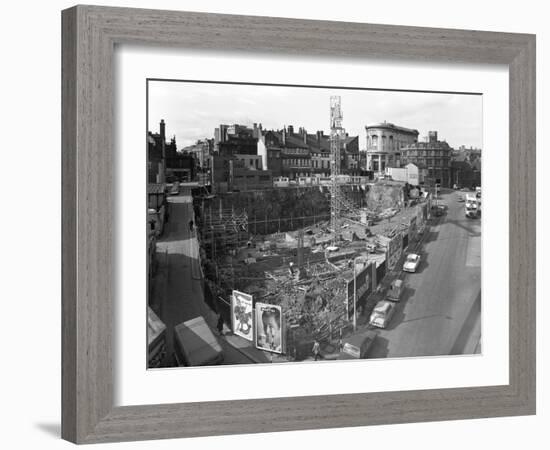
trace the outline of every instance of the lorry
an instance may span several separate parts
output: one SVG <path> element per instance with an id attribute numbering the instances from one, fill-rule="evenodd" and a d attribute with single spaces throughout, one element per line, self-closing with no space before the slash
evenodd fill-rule
<path id="1" fill-rule="evenodd" d="M 475 194 L 467 194 L 465 202 L 465 216 L 468 218 L 477 218 L 481 216 L 480 204 Z"/>
<path id="2" fill-rule="evenodd" d="M 198 366 L 215 365 L 220 364 L 223 360 L 223 354 L 221 346 L 216 337 L 202 316 L 199 316 L 179 324 L 174 327 L 174 341 L 175 355 L 178 366 Z"/>

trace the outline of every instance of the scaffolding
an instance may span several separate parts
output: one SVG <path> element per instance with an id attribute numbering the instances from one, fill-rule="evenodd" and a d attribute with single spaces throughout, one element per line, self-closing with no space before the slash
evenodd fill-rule
<path id="1" fill-rule="evenodd" d="M 214 212 L 211 207 L 204 211 L 204 220 L 200 229 L 200 239 L 205 251 L 205 256 L 209 259 L 215 261 L 218 256 L 223 256 L 240 247 L 246 244 L 249 238 L 248 223 L 248 216 L 246 211 L 237 212 L 233 209 L 219 209 Z"/>
<path id="2" fill-rule="evenodd" d="M 343 133 L 342 123 L 341 96 L 330 96 L 330 138 L 331 160 L 331 227 L 336 237 L 339 233 L 340 202 L 341 192 L 339 180 L 341 159 L 340 155 L 341 143 L 341 137 Z"/>
<path id="3" fill-rule="evenodd" d="M 341 174 L 341 151 L 343 142 L 346 135 L 345 130 L 342 125 L 343 119 L 340 96 L 330 96 L 330 138 L 331 160 L 331 179 L 330 194 L 331 222 L 330 227 L 334 234 L 332 240 L 337 241 L 341 229 L 340 225 L 342 217 L 353 218 L 358 218 L 360 214 L 358 206 L 350 199 L 346 196 L 342 188 L 343 181 L 340 176 Z"/>

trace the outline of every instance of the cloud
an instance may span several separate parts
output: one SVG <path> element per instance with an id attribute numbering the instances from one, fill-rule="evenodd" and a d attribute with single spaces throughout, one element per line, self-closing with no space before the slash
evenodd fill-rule
<path id="1" fill-rule="evenodd" d="M 156 130 L 161 119 L 165 119 L 168 136 L 176 135 L 178 147 L 188 145 L 199 139 L 213 137 L 215 128 L 222 123 L 238 123 L 250 126 L 254 123 L 262 123 L 265 128 L 281 128 L 292 124 L 296 129 L 303 125 L 311 134 L 320 129 L 328 133 L 329 121 L 329 95 L 341 95 L 344 118 L 344 126 L 350 135 L 359 135 L 361 148 L 365 147 L 365 125 L 385 120 L 405 127 L 418 129 L 421 137 L 426 135 L 431 130 L 437 130 L 440 137 L 456 148 L 461 145 L 482 147 L 482 96 L 474 95 L 381 91 L 328 89 L 184 82 L 151 82 L 149 89 L 149 125 L 151 132 Z"/>

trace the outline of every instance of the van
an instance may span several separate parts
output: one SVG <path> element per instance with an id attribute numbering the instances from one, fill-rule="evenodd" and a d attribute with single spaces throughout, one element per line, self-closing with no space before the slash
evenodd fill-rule
<path id="1" fill-rule="evenodd" d="M 339 360 L 356 359 L 363 359 L 367 358 L 369 352 L 377 337 L 377 332 L 373 330 L 368 330 L 368 331 L 351 336 L 343 340 L 343 346 L 337 359 Z"/>
<path id="2" fill-rule="evenodd" d="M 195 318 L 182 323 L 174 327 L 174 343 L 176 360 L 179 366 L 203 366 L 220 364 L 223 360 L 223 355 L 221 346 L 216 337 L 202 316 L 199 316 Z"/>

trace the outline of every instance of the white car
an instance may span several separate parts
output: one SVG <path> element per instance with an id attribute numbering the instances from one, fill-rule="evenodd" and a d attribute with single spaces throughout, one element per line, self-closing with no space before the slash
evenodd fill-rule
<path id="1" fill-rule="evenodd" d="M 388 325 L 392 317 L 395 310 L 396 305 L 393 301 L 383 300 L 378 302 L 372 312 L 369 320 L 369 324 L 376 327 L 381 328 L 386 328 Z"/>
<path id="2" fill-rule="evenodd" d="M 407 256 L 403 266 L 403 271 L 414 273 L 417 269 L 420 263 L 420 255 L 412 253 L 411 253 L 407 255 Z"/>

